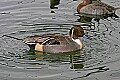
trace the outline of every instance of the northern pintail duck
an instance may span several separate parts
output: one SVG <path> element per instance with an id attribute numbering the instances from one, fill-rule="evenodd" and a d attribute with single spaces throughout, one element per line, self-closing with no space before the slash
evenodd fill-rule
<path id="1" fill-rule="evenodd" d="M 115 14 L 115 12 L 117 8 L 111 6 L 102 2 L 100 1 L 102 0 L 83 0 L 83 2 L 78 5 L 77 8 L 77 12 L 80 13 L 88 14 L 97 15 L 108 15 Z"/>
<path id="2" fill-rule="evenodd" d="M 83 45 L 81 40 L 78 38 L 81 37 L 84 35 L 84 31 L 82 27 L 76 25 L 74 26 L 70 29 L 69 34 L 71 36 L 67 36 L 58 34 L 44 34 L 40 36 L 29 36 L 25 38 L 23 42 L 27 44 L 29 46 L 31 47 L 29 48 L 35 49 L 37 51 L 48 53 L 61 53 L 73 51 L 82 49 Z"/>

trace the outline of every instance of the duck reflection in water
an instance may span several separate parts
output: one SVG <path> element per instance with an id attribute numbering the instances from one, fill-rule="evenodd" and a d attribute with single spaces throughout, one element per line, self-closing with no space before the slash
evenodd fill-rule
<path id="1" fill-rule="evenodd" d="M 78 50 L 76 51 L 74 51 L 63 54 L 39 54 L 35 52 L 34 51 L 32 57 L 27 57 L 27 59 L 32 60 L 42 61 L 46 61 L 52 63 L 57 63 L 55 62 L 60 63 L 65 63 L 70 64 L 70 67 L 68 68 L 73 69 L 82 69 L 84 66 L 83 61 L 84 63 L 84 59 L 82 58 L 81 57 L 82 51 Z"/>
<path id="2" fill-rule="evenodd" d="M 23 42 L 27 44 L 29 46 L 37 51 L 48 53 L 61 53 L 73 51 L 82 49 L 83 45 L 81 39 L 80 41 L 79 37 L 83 37 L 84 33 L 84 31 L 82 27 L 78 25 L 75 25 L 70 29 L 69 34 L 70 36 L 69 37 L 64 35 L 56 34 L 45 34 L 38 36 L 29 36 L 25 38 Z"/>

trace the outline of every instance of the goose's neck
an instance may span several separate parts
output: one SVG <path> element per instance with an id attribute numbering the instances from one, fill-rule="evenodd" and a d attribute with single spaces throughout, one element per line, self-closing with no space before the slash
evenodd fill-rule
<path id="1" fill-rule="evenodd" d="M 72 40 L 78 44 L 79 46 L 80 44 L 80 49 L 82 49 L 83 45 L 80 39 L 73 39 L 72 37 Z"/>

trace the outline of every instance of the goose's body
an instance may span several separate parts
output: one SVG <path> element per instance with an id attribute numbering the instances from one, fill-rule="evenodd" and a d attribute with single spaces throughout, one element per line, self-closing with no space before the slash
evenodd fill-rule
<path id="1" fill-rule="evenodd" d="M 116 10 L 117 9 L 113 7 L 100 1 L 84 0 L 83 1 L 83 2 L 78 5 L 77 8 L 77 12 L 80 13 L 88 14 L 97 15 L 107 15 L 114 14 Z"/>
<path id="2" fill-rule="evenodd" d="M 44 34 L 40 36 L 29 36 L 24 39 L 24 42 L 32 48 L 36 50 L 37 51 L 39 51 L 47 53 L 61 53 L 73 51 L 77 50 L 82 49 L 82 43 L 80 39 L 77 37 L 80 37 L 84 35 L 84 33 L 83 29 L 79 26 L 77 26 L 73 27 L 70 31 L 70 35 L 71 35 L 70 37 L 58 34 Z"/>

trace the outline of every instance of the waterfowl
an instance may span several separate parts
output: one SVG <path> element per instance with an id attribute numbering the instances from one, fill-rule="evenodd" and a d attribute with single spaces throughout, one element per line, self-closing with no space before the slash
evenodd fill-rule
<path id="1" fill-rule="evenodd" d="M 52 9 L 59 8 L 54 6 L 59 5 L 60 1 L 61 0 L 50 0 L 50 8 Z"/>
<path id="2" fill-rule="evenodd" d="M 117 8 L 114 7 L 109 5 L 102 2 L 100 1 L 102 0 L 83 0 L 83 2 L 78 5 L 77 8 L 77 12 L 80 13 L 88 14 L 97 15 L 108 15 L 115 14 L 115 12 Z"/>
<path id="3" fill-rule="evenodd" d="M 71 36 L 67 36 L 58 34 L 45 34 L 38 36 L 30 36 L 26 37 L 23 41 L 25 43 L 29 46 L 31 47 L 29 48 L 35 49 L 37 51 L 48 53 L 61 53 L 73 51 L 82 49 L 83 45 L 81 40 L 78 38 L 81 37 L 84 35 L 84 31 L 82 27 L 76 25 L 74 26 L 70 29 L 69 34 Z"/>

